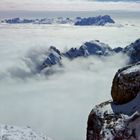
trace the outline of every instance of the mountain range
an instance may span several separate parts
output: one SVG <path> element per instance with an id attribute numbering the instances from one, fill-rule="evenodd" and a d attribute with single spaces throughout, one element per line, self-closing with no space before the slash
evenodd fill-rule
<path id="1" fill-rule="evenodd" d="M 100 57 L 105 57 L 113 55 L 119 53 L 121 53 L 128 56 L 129 57 L 129 61 L 128 64 L 131 64 L 136 63 L 140 61 L 140 39 L 137 39 L 137 40 L 124 48 L 118 47 L 113 49 L 108 45 L 97 40 L 86 42 L 83 44 L 78 48 L 72 48 L 65 52 L 60 52 L 56 47 L 52 46 L 48 49 L 48 56 L 47 54 L 46 58 L 38 68 L 39 72 L 40 71 L 48 67 L 52 67 L 53 65 L 57 65 L 62 66 L 62 60 L 64 57 L 68 59 L 73 60 L 76 58 L 81 57 L 95 56 Z"/>
<path id="2" fill-rule="evenodd" d="M 100 14 L 100 16 L 83 18 L 83 17 L 70 18 L 66 17 L 67 18 L 62 17 L 50 18 L 34 19 L 27 19 L 17 18 L 5 19 L 1 21 L 2 23 L 15 24 L 30 24 L 28 23 L 37 24 L 71 24 L 77 26 L 86 26 L 90 25 L 103 26 L 107 24 L 108 23 L 114 24 L 116 22 L 108 15 L 101 16 Z"/>

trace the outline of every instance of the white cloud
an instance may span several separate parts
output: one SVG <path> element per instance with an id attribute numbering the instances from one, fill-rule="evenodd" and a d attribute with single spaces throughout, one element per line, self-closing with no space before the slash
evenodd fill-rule
<path id="1" fill-rule="evenodd" d="M 111 99 L 110 93 L 111 85 L 112 80 L 114 75 L 118 68 L 122 67 L 126 60 L 124 56 L 120 55 L 116 56 L 102 59 L 100 59 L 94 57 L 84 58 L 80 58 L 73 61 L 63 60 L 64 67 L 57 72 L 53 75 L 49 77 L 41 75 L 33 76 L 28 79 L 23 79 L 23 73 L 27 69 L 22 66 L 14 66 L 14 72 L 10 70 L 10 75 L 12 75 L 12 79 L 8 80 L 2 80 L 0 83 L 0 87 L 1 91 L 0 96 L 0 109 L 1 123 L 17 125 L 18 126 L 30 126 L 40 132 L 43 132 L 47 135 L 51 137 L 55 140 L 84 140 L 86 133 L 86 125 L 88 114 L 95 104 L 101 103 L 103 101 Z M 22 71 L 17 68 L 22 67 Z"/>
<path id="2" fill-rule="evenodd" d="M 42 57 L 42 56 L 49 45 L 56 45 L 59 49 L 63 50 L 66 46 L 71 47 L 79 46 L 82 42 L 93 39 L 98 39 L 115 47 L 119 45 L 125 46 L 139 37 L 139 27 L 132 26 L 128 26 L 120 28 L 116 27 L 83 27 L 61 26 L 30 25 L 29 25 L 0 25 L 0 61 L 1 59 L 0 68 L 0 119 L 0 123 L 11 124 L 19 126 L 23 126 L 28 125 L 37 130 L 57 140 L 85 140 L 87 116 L 94 105 L 103 101 L 111 98 L 110 95 L 111 83 L 114 75 L 118 68 L 122 67 L 125 62 L 125 57 L 121 55 L 100 59 L 94 57 L 90 57 L 86 59 L 77 59 L 73 61 L 63 60 L 64 68 L 58 70 L 59 72 L 49 77 L 44 77 L 44 75 L 30 75 L 30 68 L 34 68 L 34 64 L 28 67 L 23 60 L 30 58 L 26 56 L 27 52 L 33 62 L 38 63 Z M 28 79 L 22 79 L 27 76 L 33 76 Z"/>

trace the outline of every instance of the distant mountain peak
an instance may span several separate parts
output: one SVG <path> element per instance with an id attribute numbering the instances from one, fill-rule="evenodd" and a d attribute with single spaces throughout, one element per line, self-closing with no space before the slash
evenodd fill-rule
<path id="1" fill-rule="evenodd" d="M 94 17 L 83 18 L 79 19 L 75 24 L 76 25 L 85 26 L 90 25 L 94 25 L 103 26 L 108 23 L 114 24 L 116 22 L 108 15 L 100 16 L 102 15 Z"/>
<path id="2" fill-rule="evenodd" d="M 82 26 L 87 25 L 85 26 L 90 25 L 103 26 L 108 23 L 110 23 L 114 24 L 116 22 L 108 15 L 101 16 L 100 14 L 100 16 L 92 17 L 83 18 L 81 17 L 72 18 L 66 17 L 67 18 L 63 17 L 50 18 L 34 19 L 23 19 L 18 17 L 16 18 L 6 19 L 2 21 L 2 22 L 10 24 L 26 24 L 30 23 L 35 24 L 69 24 Z"/>

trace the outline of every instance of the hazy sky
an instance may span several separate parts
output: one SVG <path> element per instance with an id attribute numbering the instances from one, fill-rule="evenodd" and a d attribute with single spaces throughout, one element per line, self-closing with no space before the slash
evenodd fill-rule
<path id="1" fill-rule="evenodd" d="M 12 10 L 24 10 L 41 11 L 54 11 L 61 10 L 61 11 L 65 10 L 80 11 L 78 10 L 84 11 L 84 10 L 88 11 L 97 10 L 134 10 L 139 10 L 140 8 L 140 0 L 121 0 L 123 1 L 115 0 L 111 0 L 113 1 L 107 0 L 70 0 L 0 0 L 0 9 L 1 11 Z"/>

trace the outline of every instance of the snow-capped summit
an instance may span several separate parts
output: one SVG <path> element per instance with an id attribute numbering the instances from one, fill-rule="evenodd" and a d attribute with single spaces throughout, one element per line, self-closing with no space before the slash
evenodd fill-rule
<path id="1" fill-rule="evenodd" d="M 60 64 L 61 56 L 61 54 L 59 50 L 52 46 L 51 46 L 48 51 L 48 53 L 47 57 L 39 68 L 39 70 L 41 70 L 47 67 L 51 67 L 51 66 L 56 64 Z"/>
<path id="2" fill-rule="evenodd" d="M 130 63 L 135 63 L 140 61 L 140 39 L 138 39 L 133 43 L 132 43 L 128 46 L 124 48 L 123 52 L 127 54 L 129 56 L 130 60 L 129 64 Z"/>
<path id="3" fill-rule="evenodd" d="M 65 57 L 69 59 L 74 59 L 78 57 L 99 56 L 97 57 L 106 56 L 112 55 L 118 53 L 122 53 L 128 55 L 128 56 L 130 60 L 129 64 L 136 63 L 140 61 L 140 39 L 139 39 L 132 43 L 128 46 L 123 49 L 124 48 L 118 47 L 113 49 L 108 45 L 97 40 L 86 42 L 78 48 L 72 48 L 67 51 L 63 53 L 62 51 L 62 54 L 59 50 L 52 46 L 49 49 L 46 58 L 42 64 L 39 68 L 39 70 L 41 70 L 47 67 L 50 67 L 57 64 L 61 65 L 61 60 L 64 56 Z"/>
<path id="4" fill-rule="evenodd" d="M 109 47 L 110 46 L 106 44 L 99 41 L 100 40 L 94 40 L 96 41 L 85 42 L 80 48 L 80 49 L 84 49 L 87 53 L 88 52 L 89 55 L 106 55 L 111 54 L 109 53 L 113 50 Z"/>
<path id="5" fill-rule="evenodd" d="M 85 56 L 84 57 L 91 55 L 104 56 L 105 56 L 110 54 L 112 50 L 108 45 L 101 42 L 97 40 L 94 41 L 86 42 L 78 49 L 76 48 L 71 48 L 70 50 L 65 53 L 64 52 L 64 56 L 65 56 L 71 59 L 81 56 Z"/>
<path id="6" fill-rule="evenodd" d="M 115 21 L 108 15 L 105 15 L 103 16 L 91 17 L 79 19 L 75 24 L 76 25 L 85 26 L 90 25 L 94 25 L 103 26 L 108 23 L 113 23 L 114 25 Z"/>
<path id="7" fill-rule="evenodd" d="M 50 67 L 57 64 L 61 65 L 61 60 L 64 56 L 65 57 L 69 59 L 73 59 L 79 57 L 86 57 L 91 55 L 100 56 L 106 56 L 111 54 L 112 52 L 112 50 L 108 45 L 98 41 L 99 40 L 95 40 L 95 41 L 86 42 L 79 48 L 72 48 L 69 50 L 63 53 L 62 54 L 59 50 L 52 46 L 49 48 L 46 58 L 43 62 L 41 66 L 40 65 L 39 70 L 41 70 L 47 67 Z"/>

